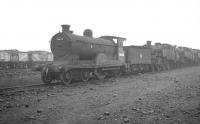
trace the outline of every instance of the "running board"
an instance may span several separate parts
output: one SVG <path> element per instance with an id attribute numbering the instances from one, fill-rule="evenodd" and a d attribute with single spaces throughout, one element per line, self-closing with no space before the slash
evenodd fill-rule
<path id="1" fill-rule="evenodd" d="M 105 68 L 101 69 L 104 71 L 111 70 L 117 70 L 121 68 L 119 67 L 114 67 L 110 68 Z"/>

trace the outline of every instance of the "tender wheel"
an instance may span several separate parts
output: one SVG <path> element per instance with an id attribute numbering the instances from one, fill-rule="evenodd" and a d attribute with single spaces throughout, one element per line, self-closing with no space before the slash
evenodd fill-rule
<path id="1" fill-rule="evenodd" d="M 101 71 L 96 71 L 95 74 L 98 80 L 99 79 L 100 80 L 105 79 L 106 75 L 106 73 Z"/>
<path id="2" fill-rule="evenodd" d="M 83 82 L 87 82 L 90 78 L 90 72 L 88 71 L 81 71 L 81 78 Z"/>
<path id="3" fill-rule="evenodd" d="M 171 68 L 169 64 L 167 64 L 167 70 L 170 70 Z"/>
<path id="4" fill-rule="evenodd" d="M 156 68 L 157 72 L 160 72 L 161 71 L 160 66 L 161 65 L 157 65 Z"/>
<path id="5" fill-rule="evenodd" d="M 50 84 L 53 79 L 52 80 L 51 73 L 49 71 L 48 67 L 47 67 L 43 69 L 41 74 L 41 78 L 44 83 L 46 84 Z"/>
<path id="6" fill-rule="evenodd" d="M 115 70 L 117 71 L 113 72 L 115 77 L 120 77 L 122 74 L 120 70 Z"/>
<path id="7" fill-rule="evenodd" d="M 71 83 L 72 79 L 72 75 L 70 71 L 66 71 L 68 72 L 63 72 L 60 74 L 60 78 L 62 82 L 66 85 L 69 85 Z"/>
<path id="8" fill-rule="evenodd" d="M 155 66 L 153 65 L 151 65 L 151 72 L 153 72 L 154 74 L 155 70 Z"/>

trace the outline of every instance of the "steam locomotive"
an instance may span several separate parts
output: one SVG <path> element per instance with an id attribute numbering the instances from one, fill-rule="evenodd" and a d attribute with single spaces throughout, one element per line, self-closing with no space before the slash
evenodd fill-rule
<path id="1" fill-rule="evenodd" d="M 65 85 L 70 84 L 73 79 L 79 79 L 85 82 L 89 80 L 90 78 L 95 77 L 98 79 L 103 79 L 108 76 L 118 76 L 122 74 L 129 73 L 136 73 L 160 71 L 165 70 L 173 69 L 173 68 L 197 64 L 200 62 L 199 50 L 194 51 L 194 50 L 174 46 L 167 44 L 156 43 L 155 45 L 151 45 L 151 41 L 147 41 L 147 44 L 140 46 L 123 46 L 123 42 L 127 39 L 122 37 L 108 36 L 102 36 L 98 38 L 93 38 L 93 33 L 90 29 L 86 29 L 83 33 L 83 36 L 75 35 L 70 29 L 70 25 L 62 25 L 62 31 L 54 35 L 51 39 L 51 50 L 53 54 L 54 58 L 53 63 L 47 65 L 42 68 L 41 77 L 44 83 L 47 84 L 51 83 L 54 80 L 61 80 Z"/>

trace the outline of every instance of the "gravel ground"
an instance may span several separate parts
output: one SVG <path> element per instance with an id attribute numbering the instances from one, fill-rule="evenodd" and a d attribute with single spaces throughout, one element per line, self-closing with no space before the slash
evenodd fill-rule
<path id="1" fill-rule="evenodd" d="M 25 86 L 29 86 L 33 84 L 36 85 L 42 84 L 42 82 L 40 78 L 41 76 L 40 77 L 40 72 L 34 72 L 29 69 L 15 69 L 11 70 L 0 70 L 0 89 L 7 88 L 7 87 L 11 87 L 15 86 L 16 87 Z"/>
<path id="2" fill-rule="evenodd" d="M 76 82 L 67 87 L 59 84 L 48 86 L 25 88 L 18 88 L 14 90 L 4 90 L 0 91 L 0 124 L 121 124 L 125 123 L 129 124 L 200 124 L 200 67 L 190 67 L 192 68 L 187 68 L 152 74 L 145 74 L 125 76 L 118 78 L 112 78 L 99 81 L 91 81 L 87 83 L 80 82 Z M 33 83 L 39 83 L 37 78 L 33 75 L 29 75 L 29 81 Z M 9 82 L 9 84 L 13 84 L 13 82 Z M 10 81 L 17 81 L 17 79 Z"/>

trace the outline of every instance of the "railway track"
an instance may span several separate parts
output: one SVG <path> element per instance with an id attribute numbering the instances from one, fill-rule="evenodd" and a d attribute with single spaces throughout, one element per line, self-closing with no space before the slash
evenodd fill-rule
<path id="1" fill-rule="evenodd" d="M 48 84 L 41 84 L 43 83 L 39 84 L 28 85 L 20 86 L 11 86 L 3 88 L 0 88 L 0 92 L 9 91 L 16 91 L 17 93 L 17 91 L 21 92 L 19 91 L 33 90 L 35 88 L 41 88 L 56 86 L 61 84 L 63 84 L 58 81 L 56 81 L 52 83 L 47 85 Z M 123 77 L 128 77 L 134 75 L 147 74 L 151 74 L 162 73 L 166 72 L 180 69 L 185 69 L 183 68 L 175 68 L 177 69 L 168 70 L 157 72 L 152 72 L 140 73 L 125 75 L 120 76 Z M 92 81 L 88 81 L 88 83 L 90 83 L 95 80 L 90 80 Z M 78 81 L 79 84 L 81 81 Z M 33 80 L 32 84 L 34 82 Z M 189 67 L 184 67 L 187 68 Z"/>
<path id="2" fill-rule="evenodd" d="M 22 91 L 23 89 L 23 92 L 26 88 L 28 90 L 30 88 L 36 88 L 50 86 L 48 85 L 40 84 L 38 85 L 33 85 L 23 86 L 9 87 L 4 88 L 0 88 L 0 92 L 7 91 Z"/>
<path id="3" fill-rule="evenodd" d="M 32 85 L 18 86 L 11 86 L 3 88 L 0 88 L 0 92 L 7 91 L 20 91 L 31 90 L 35 88 L 49 87 L 56 86 L 61 84 L 63 84 L 57 81 L 55 82 L 54 82 L 50 84 L 46 85 L 48 84 L 36 84 Z M 127 76 L 120 76 L 123 77 L 127 77 L 128 76 L 128 77 L 131 75 L 125 75 Z M 95 80 L 90 80 L 92 81 L 88 81 L 88 83 L 90 83 Z M 154 73 L 152 72 L 148 72 L 152 74 Z M 78 81 L 79 84 L 81 81 Z M 104 80 L 110 79 L 108 78 Z M 134 75 L 136 75 L 135 73 Z M 74 83 L 73 81 L 72 83 Z"/>

